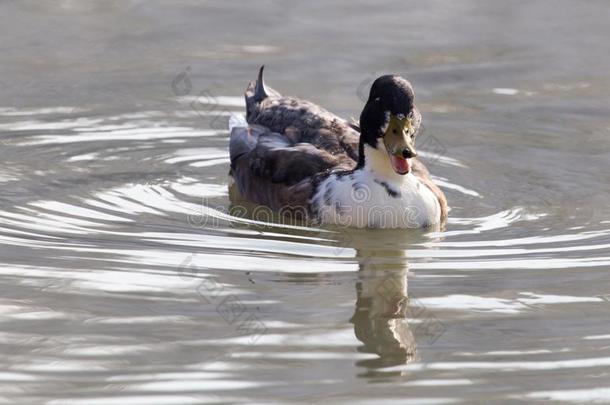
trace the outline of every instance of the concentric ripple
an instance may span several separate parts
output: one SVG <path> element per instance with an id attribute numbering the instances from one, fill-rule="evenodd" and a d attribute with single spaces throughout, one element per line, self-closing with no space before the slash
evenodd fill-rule
<path id="1" fill-rule="evenodd" d="M 609 363 L 607 320 L 610 294 L 604 271 L 610 266 L 610 223 L 576 215 L 566 219 L 556 206 L 547 204 L 508 204 L 469 183 L 471 168 L 455 159 L 434 159 L 430 166 L 441 174 L 435 178 L 453 205 L 449 223 L 443 231 L 348 230 L 271 222 L 246 216 L 229 201 L 227 131 L 201 128 L 202 117 L 187 110 L 135 112 L 104 116 L 72 107 L 50 107 L 30 110 L 0 109 L 8 165 L 0 177 L 3 187 L 12 189 L 0 212 L 0 244 L 4 257 L 0 320 L 5 351 L 0 378 L 1 393 L 33 401 L 52 394 L 49 404 L 112 403 L 199 403 L 208 401 L 239 402 L 249 398 L 269 399 L 270 392 L 289 392 L 315 385 L 319 398 L 341 400 L 361 377 L 388 382 L 396 393 L 415 393 L 433 402 L 448 402 L 451 397 L 482 391 L 497 378 L 518 381 L 529 376 L 537 382 L 529 389 L 509 388 L 500 396 L 514 399 L 609 398 L 602 380 Z M 575 372 L 600 382 L 597 388 L 581 388 L 569 383 Z M 236 99 L 217 97 L 230 112 L 241 108 Z M 367 395 L 384 397 L 385 383 L 366 388 Z M 557 381 L 565 381 L 565 390 L 553 389 Z"/>

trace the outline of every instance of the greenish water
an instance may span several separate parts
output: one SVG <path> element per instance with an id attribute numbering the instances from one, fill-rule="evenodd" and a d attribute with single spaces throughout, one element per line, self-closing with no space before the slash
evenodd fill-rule
<path id="1" fill-rule="evenodd" d="M 129 1 L 81 2 L 0 2 L 3 62 L 0 66 L 0 258 L 0 403 L 89 404 L 303 403 L 327 401 L 357 403 L 509 403 L 519 401 L 610 402 L 610 220 L 609 28 L 610 9 L 602 1 L 467 2 L 310 2 L 306 5 L 272 1 L 250 3 Z M 313 101 L 346 117 L 359 115 L 368 84 L 379 74 L 395 72 L 413 82 L 426 130 L 419 140 L 426 163 L 448 197 L 452 212 L 443 232 L 328 229 L 268 223 L 231 205 L 228 193 L 228 116 L 243 112 L 242 91 L 264 62 L 270 86 Z"/>

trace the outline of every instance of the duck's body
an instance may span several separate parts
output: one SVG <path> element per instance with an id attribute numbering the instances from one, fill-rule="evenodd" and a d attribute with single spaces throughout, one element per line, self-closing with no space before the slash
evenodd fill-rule
<path id="1" fill-rule="evenodd" d="M 269 207 L 284 214 L 328 224 L 337 224 L 345 226 L 387 228 L 417 228 L 442 223 L 446 217 L 447 207 L 444 195 L 432 182 L 424 165 L 416 159 L 413 144 L 421 118 L 414 104 L 402 114 L 391 114 L 383 110 L 380 100 L 383 96 L 370 99 L 361 117 L 362 129 L 310 102 L 283 96 L 263 84 L 262 67 L 257 82 L 251 83 L 246 91 L 247 123 L 232 123 L 230 147 L 231 161 L 231 173 L 241 196 L 246 199 Z M 390 155 L 390 148 L 398 145 L 404 149 L 404 157 Z M 381 116 L 377 131 L 374 122 L 380 110 Z M 410 137 L 398 139 L 403 128 Z M 381 128 L 387 133 L 382 136 L 378 133 Z"/>
<path id="2" fill-rule="evenodd" d="M 416 176 L 411 173 L 406 174 L 400 179 L 395 179 L 378 176 L 374 172 L 364 169 L 346 173 L 332 174 L 319 184 L 310 202 L 312 209 L 321 222 L 346 226 L 377 228 L 419 228 L 440 223 L 441 212 L 440 203 L 434 193 L 423 184 Z"/>

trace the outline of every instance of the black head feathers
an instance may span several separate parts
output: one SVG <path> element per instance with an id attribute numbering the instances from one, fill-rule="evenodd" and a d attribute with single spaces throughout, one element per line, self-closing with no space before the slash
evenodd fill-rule
<path id="1" fill-rule="evenodd" d="M 381 137 L 384 129 L 389 119 L 389 114 L 399 117 L 408 117 L 413 113 L 414 105 L 414 92 L 410 82 L 400 76 L 392 75 L 385 75 L 376 79 L 373 83 L 370 90 L 369 97 L 360 117 L 361 137 L 361 141 L 375 147 L 377 142 L 377 138 Z"/>

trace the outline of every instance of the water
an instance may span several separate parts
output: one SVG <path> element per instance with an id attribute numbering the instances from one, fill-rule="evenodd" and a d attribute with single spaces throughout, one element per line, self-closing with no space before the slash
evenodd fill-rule
<path id="1" fill-rule="evenodd" d="M 412 403 L 551 401 L 610 401 L 610 183 L 608 6 L 602 1 L 467 2 L 314 2 L 304 6 L 271 1 L 239 4 L 219 2 L 64 2 L 5 2 L 0 5 L 3 62 L 0 66 L 1 199 L 0 220 L 0 345 L 0 403 L 91 404 L 152 404 L 310 402 L 314 401 Z M 426 129 L 419 141 L 431 170 L 446 193 L 452 210 L 446 231 L 363 231 L 285 226 L 269 223 L 229 203 L 227 116 L 243 111 L 241 94 L 261 63 L 266 63 L 268 82 L 281 91 L 310 99 L 344 116 L 358 116 L 368 83 L 381 72 L 398 72 L 413 81 Z"/>

